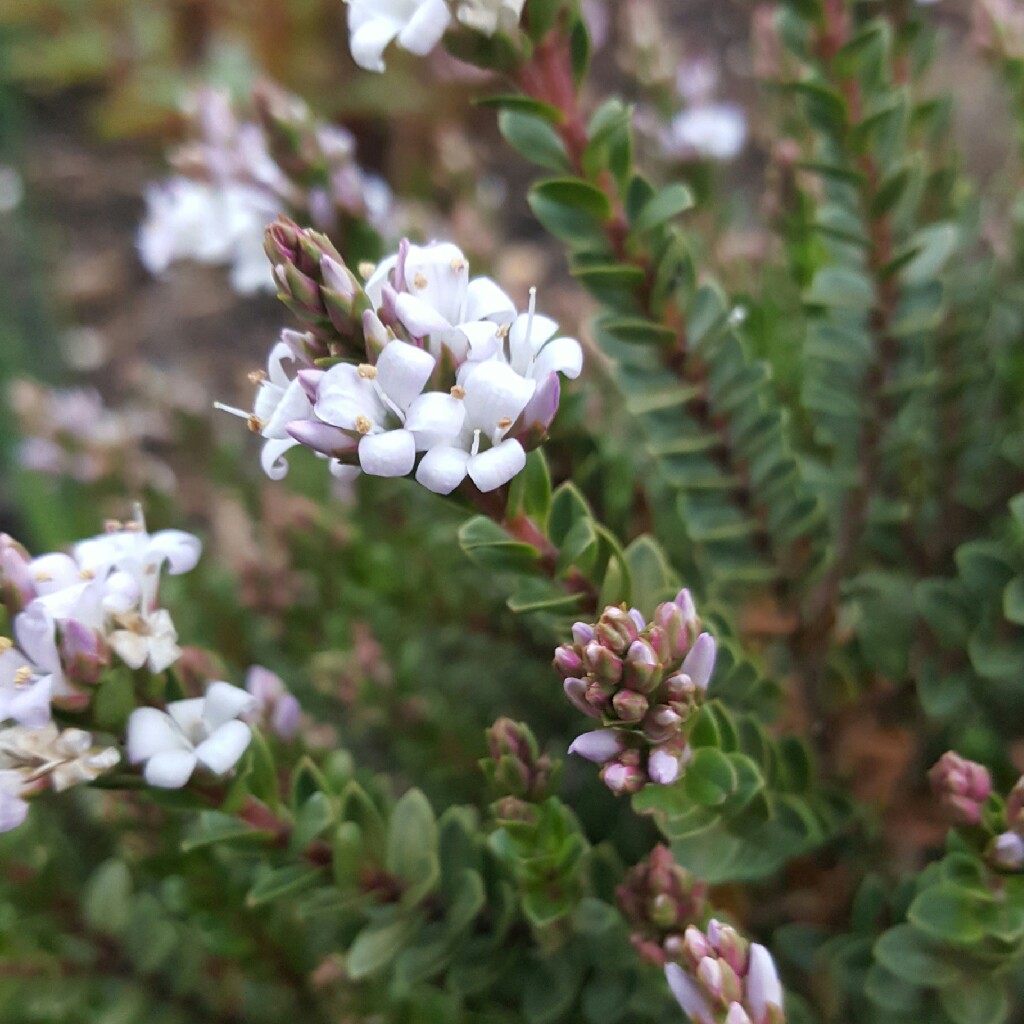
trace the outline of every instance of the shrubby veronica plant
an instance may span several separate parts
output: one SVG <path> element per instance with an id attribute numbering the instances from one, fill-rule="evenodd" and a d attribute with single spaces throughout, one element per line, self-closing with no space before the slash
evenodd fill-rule
<path id="1" fill-rule="evenodd" d="M 57 975 L 76 999 L 45 1019 L 304 1020 L 756 1024 L 807 1022 L 995 1024 L 1018 1016 L 1024 984 L 1024 786 L 1016 743 L 1024 726 L 1024 450 L 1019 167 L 1007 192 L 981 196 L 950 136 L 952 98 L 936 89 L 934 9 L 897 1 L 783 0 L 753 17 L 766 112 L 749 120 L 769 154 L 762 209 L 768 241 L 749 262 L 724 260 L 714 242 L 721 195 L 711 162 L 736 156 L 747 137 L 743 114 L 712 99 L 716 75 L 680 76 L 652 4 L 628 4 L 641 67 L 631 92 L 659 105 L 642 116 L 591 76 L 594 5 L 567 0 L 348 0 L 351 55 L 368 70 L 438 49 L 477 69 L 503 139 L 540 171 L 528 204 L 596 305 L 587 351 L 544 313 L 548 281 L 519 302 L 491 277 L 470 275 L 471 237 L 384 245 L 387 193 L 355 165 L 352 138 L 268 84 L 255 93 L 253 121 L 239 120 L 223 95 L 202 91 L 192 106 L 197 138 L 174 154 L 177 177 L 152 193 L 139 252 L 157 273 L 179 257 L 229 265 L 241 291 L 271 285 L 293 318 L 256 372 L 252 411 L 221 405 L 262 438 L 261 522 L 237 538 L 257 485 L 244 467 L 207 464 L 241 511 L 219 533 L 246 551 L 234 577 L 183 530 L 148 531 L 141 514 L 69 549 L 33 557 L 11 537 L 0 537 L 0 585 L 10 634 L 0 641 L 0 828 L 13 834 L 4 905 L 33 911 L 0 915 L 0 1003 L 13 1019 L 44 1020 L 43 989 Z M 1009 86 L 1009 104 L 1024 125 L 1020 20 L 1008 4 L 975 0 L 977 50 Z M 352 508 L 327 504 L 321 465 L 344 484 L 363 474 Z M 634 121 L 651 125 L 662 165 L 640 168 L 634 148 Z M 190 574 L 165 599 L 164 575 Z"/>

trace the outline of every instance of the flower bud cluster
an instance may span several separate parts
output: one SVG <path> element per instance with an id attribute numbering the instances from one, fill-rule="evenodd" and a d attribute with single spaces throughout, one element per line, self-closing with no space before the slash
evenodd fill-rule
<path id="1" fill-rule="evenodd" d="M 673 601 L 659 604 L 650 623 L 635 609 L 609 605 L 596 624 L 575 623 L 572 640 L 555 651 L 554 666 L 563 677 L 566 697 L 586 716 L 602 721 L 603 728 L 579 736 L 570 747 L 570 751 L 602 765 L 601 779 L 617 794 L 637 792 L 648 782 L 665 785 L 675 782 L 690 756 L 687 738 L 694 712 L 702 705 L 714 666 L 717 645 L 711 634 L 699 632 L 699 620 L 690 592 L 684 588 Z"/>
<path id="2" fill-rule="evenodd" d="M 307 325 L 306 334 L 286 330 L 271 352 L 266 370 L 251 375 L 259 387 L 253 412 L 217 406 L 246 419 L 251 430 L 264 436 L 263 467 L 276 480 L 288 471 L 283 455 L 298 444 L 329 460 L 332 473 L 346 477 L 359 470 L 375 476 L 402 477 L 415 472 L 416 480 L 435 493 L 448 494 L 468 478 L 481 492 L 500 488 L 525 467 L 526 452 L 543 441 L 560 404 L 559 373 L 574 379 L 582 369 L 582 349 L 575 339 L 557 336 L 558 324 L 535 311 L 535 295 L 527 313 L 518 313 L 512 300 L 489 277 L 470 278 L 466 256 L 450 242 L 420 247 L 403 241 L 398 251 L 375 267 L 364 268 L 365 284 L 350 271 L 327 237 L 281 218 L 266 231 L 266 249 L 283 302 Z"/>
<path id="3" fill-rule="evenodd" d="M 704 919 L 707 911 L 707 885 L 676 863 L 670 849 L 662 844 L 652 850 L 647 859 L 630 870 L 616 892 L 618 906 L 631 925 L 631 940 L 642 958 L 662 968 L 668 960 L 681 960 L 685 930 L 688 926 Z"/>
<path id="4" fill-rule="evenodd" d="M 147 190 L 147 215 L 138 235 L 139 256 L 150 273 L 161 274 L 173 261 L 188 260 L 231 267 L 232 287 L 244 294 L 275 288 L 275 281 L 261 254 L 264 227 L 283 211 L 325 229 L 336 229 L 354 218 L 368 221 L 376 230 L 386 230 L 391 220 L 392 196 L 382 180 L 364 173 L 356 164 L 354 138 L 343 128 L 315 121 L 303 101 L 264 81 L 256 87 L 253 99 L 257 120 L 240 120 L 225 92 L 203 87 L 190 96 L 185 105 L 191 137 L 170 155 L 177 175 Z"/>
<path id="5" fill-rule="evenodd" d="M 978 825 L 981 820 L 982 810 L 992 791 L 991 779 L 988 771 L 984 766 L 964 758 L 953 751 L 947 751 L 928 773 L 933 792 L 951 822 L 957 825 Z"/>
<path id="6" fill-rule="evenodd" d="M 486 731 L 489 757 L 480 763 L 493 793 L 507 803 L 509 799 L 534 803 L 541 801 L 549 797 L 557 767 L 546 754 L 540 754 L 536 739 L 527 725 L 502 716 Z"/>
<path id="7" fill-rule="evenodd" d="M 692 925 L 687 928 L 683 937 L 678 961 L 665 966 L 666 978 L 680 1006 L 695 1024 L 785 1024 L 782 988 L 773 959 L 765 947 L 757 943 L 749 943 L 732 927 L 712 919 L 704 931 Z"/>

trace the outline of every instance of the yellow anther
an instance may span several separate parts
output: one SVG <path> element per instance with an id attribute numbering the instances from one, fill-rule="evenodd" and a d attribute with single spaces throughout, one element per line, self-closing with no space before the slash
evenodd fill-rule
<path id="1" fill-rule="evenodd" d="M 371 432 L 373 426 L 371 421 L 365 416 L 360 415 L 355 418 L 354 425 L 358 433 L 365 436 Z"/>
<path id="2" fill-rule="evenodd" d="M 498 338 L 502 340 L 506 339 L 508 337 L 510 330 L 510 325 L 504 324 L 499 327 L 496 332 Z"/>
<path id="3" fill-rule="evenodd" d="M 497 427 L 503 430 L 507 429 L 513 425 L 513 421 L 510 417 L 504 417 L 497 421 Z"/>
<path id="4" fill-rule="evenodd" d="M 84 568 L 79 571 L 78 576 L 81 580 L 86 581 L 92 580 L 95 578 L 96 574 L 94 570 L 89 568 Z"/>
<path id="5" fill-rule="evenodd" d="M 421 290 L 427 287 L 429 283 L 428 279 L 421 273 L 417 273 L 413 279 L 413 283 L 416 288 Z"/>
<path id="6" fill-rule="evenodd" d="M 368 280 L 375 271 L 376 267 L 372 262 L 366 261 L 358 263 L 358 271 L 360 275 L 364 280 Z"/>
<path id="7" fill-rule="evenodd" d="M 451 396 L 457 399 L 464 399 L 465 395 L 465 391 L 463 387 L 459 385 L 456 385 L 451 388 L 450 392 Z"/>
<path id="8" fill-rule="evenodd" d="M 360 377 L 371 381 L 377 377 L 377 369 L 375 366 L 368 364 L 359 364 L 357 371 Z"/>
<path id="9" fill-rule="evenodd" d="M 260 433 L 264 427 L 264 422 L 254 414 L 252 414 L 247 417 L 247 427 L 250 432 L 256 433 Z"/>
<path id="10" fill-rule="evenodd" d="M 14 645 L 12 640 L 8 637 L 4 636 L 0 636 L 0 655 L 12 649 Z"/>
<path id="11" fill-rule="evenodd" d="M 263 370 L 253 370 L 248 375 L 248 380 L 253 384 L 260 384 L 267 380 L 267 373 Z"/>
<path id="12" fill-rule="evenodd" d="M 43 583 L 52 582 L 53 578 L 50 574 L 43 571 L 39 571 L 34 574 L 34 578 L 36 582 Z"/>
<path id="13" fill-rule="evenodd" d="M 18 686 L 23 686 L 31 680 L 33 674 L 31 669 L 27 666 L 22 666 L 14 673 L 14 683 Z"/>
<path id="14" fill-rule="evenodd" d="M 468 267 L 465 259 L 461 257 L 453 257 L 450 263 L 451 269 L 456 272 L 460 272 Z"/>

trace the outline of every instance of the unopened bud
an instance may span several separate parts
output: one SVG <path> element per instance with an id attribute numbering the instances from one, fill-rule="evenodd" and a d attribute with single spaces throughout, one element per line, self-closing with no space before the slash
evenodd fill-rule
<path id="1" fill-rule="evenodd" d="M 325 255 L 321 260 L 320 268 L 325 287 L 331 290 L 342 300 L 350 304 L 360 287 L 349 270 L 341 263 L 329 255 Z"/>
<path id="2" fill-rule="evenodd" d="M 699 620 L 696 608 L 690 590 L 684 587 L 676 596 L 675 603 L 682 610 L 684 621 L 688 628 L 695 631 Z"/>
<path id="3" fill-rule="evenodd" d="M 600 773 L 601 778 L 612 792 L 618 795 L 632 794 L 640 791 L 644 786 L 646 780 L 643 772 L 637 765 L 625 764 L 620 762 L 607 763 Z"/>
<path id="4" fill-rule="evenodd" d="M 643 694 L 627 689 L 617 691 L 612 700 L 612 704 L 620 720 L 631 723 L 640 722 L 647 712 L 649 705 L 647 698 Z"/>
<path id="5" fill-rule="evenodd" d="M 639 632 L 635 622 L 628 612 L 616 606 L 609 606 L 604 611 L 597 625 L 596 632 L 597 641 L 611 650 L 620 655 L 624 654 L 632 642 L 637 639 Z"/>
<path id="6" fill-rule="evenodd" d="M 678 913 L 678 906 L 669 895 L 663 893 L 656 896 L 648 903 L 648 916 L 654 924 L 664 928 L 669 928 L 675 923 Z"/>
<path id="7" fill-rule="evenodd" d="M 748 963 L 749 944 L 735 929 L 728 925 L 720 925 L 718 929 L 718 937 L 713 941 L 720 958 L 726 962 L 738 976 L 742 976 L 746 974 Z"/>
<path id="8" fill-rule="evenodd" d="M 648 775 L 651 782 L 660 785 L 670 785 L 678 779 L 681 771 L 681 761 L 680 757 L 666 750 L 654 750 L 648 760 Z"/>
<path id="9" fill-rule="evenodd" d="M 581 622 L 576 622 L 572 627 L 572 633 L 574 642 L 578 647 L 583 648 L 595 639 L 595 632 L 591 625 Z"/>
<path id="10" fill-rule="evenodd" d="M 1016 832 L 1005 832 L 995 837 L 987 851 L 987 857 L 991 864 L 997 868 L 1008 871 L 1020 871 L 1024 866 L 1024 840 Z"/>
<path id="11" fill-rule="evenodd" d="M 5 533 L 0 533 L 0 598 L 12 617 L 22 610 L 35 597 L 35 588 L 30 567 L 30 558 L 24 548 Z"/>
<path id="12" fill-rule="evenodd" d="M 752 1024 L 751 1019 L 741 1004 L 737 1002 L 733 1002 L 729 1004 L 729 1009 L 725 1018 L 724 1024 Z"/>
<path id="13" fill-rule="evenodd" d="M 61 635 L 61 659 L 68 677 L 75 682 L 92 685 L 98 683 L 104 671 L 110 663 L 110 653 L 105 642 L 98 632 L 75 620 L 67 620 L 62 624 Z"/>
<path id="14" fill-rule="evenodd" d="M 985 766 L 969 760 L 952 751 L 947 751 L 928 773 L 933 791 L 951 820 L 956 824 L 972 825 L 980 823 L 983 805 L 991 793 L 991 778 Z"/>
<path id="15" fill-rule="evenodd" d="M 618 731 L 610 729 L 601 729 L 582 734 L 575 739 L 568 749 L 568 753 L 576 754 L 593 762 L 602 764 L 619 755 L 623 750 L 625 745 L 622 736 Z"/>
<path id="16" fill-rule="evenodd" d="M 643 721 L 643 728 L 645 736 L 653 743 L 661 743 L 675 736 L 679 731 L 683 718 L 675 711 L 666 705 L 655 705 L 650 711 Z"/>
<path id="17" fill-rule="evenodd" d="M 606 646 L 594 640 L 583 649 L 583 663 L 589 674 L 601 683 L 618 683 L 622 677 L 622 660 Z"/>
<path id="18" fill-rule="evenodd" d="M 746 981 L 746 1003 L 752 1017 L 758 1024 L 772 1020 L 772 1015 L 776 1013 L 781 1014 L 783 1006 L 783 991 L 773 959 L 767 949 L 759 943 L 751 943 L 749 949 L 749 963 Z"/>
<path id="19" fill-rule="evenodd" d="M 587 701 L 588 683 L 578 678 L 570 678 L 565 680 L 563 686 L 566 696 L 573 705 L 584 714 L 592 718 L 600 718 L 600 712 Z"/>
<path id="20" fill-rule="evenodd" d="M 648 693 L 655 688 L 661 675 L 661 671 L 657 655 L 649 643 L 642 638 L 634 641 L 628 649 L 623 669 L 623 684 L 640 693 Z"/>
<path id="21" fill-rule="evenodd" d="M 684 952 L 688 961 L 694 969 L 704 958 L 715 955 L 713 948 L 706 935 L 695 926 L 689 925 L 684 932 L 683 945 Z"/>
<path id="22" fill-rule="evenodd" d="M 722 1001 L 723 995 L 723 963 L 713 956 L 705 956 L 698 964 L 696 972 L 697 977 L 706 993 L 714 1001 Z"/>
<path id="23" fill-rule="evenodd" d="M 664 632 L 670 657 L 674 661 L 682 656 L 689 646 L 690 638 L 682 609 L 674 602 L 666 602 L 659 605 L 655 612 L 654 621 Z"/>
<path id="24" fill-rule="evenodd" d="M 689 675 L 695 685 L 701 689 L 706 690 L 708 686 L 714 666 L 717 648 L 716 641 L 709 633 L 702 633 L 696 640 L 683 662 L 681 668 L 681 672 Z"/>
<path id="25" fill-rule="evenodd" d="M 581 673 L 583 666 L 582 659 L 574 646 L 566 644 L 556 649 L 553 663 L 555 668 L 564 678 L 573 677 L 578 677 Z"/>

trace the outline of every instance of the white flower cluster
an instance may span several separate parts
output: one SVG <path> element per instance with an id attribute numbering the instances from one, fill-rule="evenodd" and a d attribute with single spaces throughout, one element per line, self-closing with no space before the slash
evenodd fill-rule
<path id="1" fill-rule="evenodd" d="M 243 294 L 274 290 L 275 282 L 263 252 L 264 229 L 280 212 L 303 210 L 321 227 L 331 227 L 337 209 L 364 218 L 381 230 L 391 215 L 392 193 L 379 178 L 365 174 L 355 162 L 355 139 L 343 128 L 314 122 L 302 101 L 264 83 L 262 93 L 276 113 L 285 113 L 310 133 L 312 154 L 320 161 L 327 186 L 304 190 L 273 158 L 264 125 L 254 121 L 239 121 L 226 94 L 210 88 L 199 89 L 186 103 L 198 137 L 176 150 L 170 157 L 179 174 L 147 189 L 147 214 L 138 234 L 138 250 L 143 265 L 154 275 L 162 274 L 175 261 L 186 260 L 231 267 L 231 287 Z"/>
<path id="2" fill-rule="evenodd" d="M 734 159 L 742 150 L 747 140 L 747 118 L 742 108 L 735 104 L 714 100 L 719 78 L 717 70 L 708 60 L 698 60 L 681 64 L 677 74 L 677 90 L 687 105 L 661 133 L 662 149 L 668 157 L 681 160 L 706 159 L 725 162 Z"/>
<path id="3" fill-rule="evenodd" d="M 435 48 L 454 18 L 469 28 L 488 36 L 500 31 L 510 31 L 518 25 L 525 0 L 456 0 L 455 4 L 443 0 L 345 0 L 348 4 L 348 20 L 351 52 L 356 63 L 364 69 L 379 72 L 384 71 L 383 51 L 394 40 L 399 46 L 417 55 L 425 56 Z"/>
<path id="4" fill-rule="evenodd" d="M 332 469 L 343 476 L 356 466 L 370 475 L 401 478 L 413 472 L 420 483 L 438 494 L 448 494 L 468 477 L 482 492 L 499 488 L 525 467 L 527 448 L 542 440 L 557 411 L 560 393 L 559 374 L 575 379 L 582 369 L 582 348 L 577 340 L 558 336 L 558 324 L 534 311 L 535 295 L 527 313 L 518 313 L 510 297 L 489 277 L 470 278 L 468 262 L 460 250 L 450 242 L 419 246 L 403 242 L 398 253 L 380 263 L 360 291 L 348 271 L 326 256 L 320 267 L 334 294 L 361 308 L 366 361 L 337 361 L 324 371 L 309 358 L 313 338 L 287 330 L 272 350 L 252 414 L 218 406 L 243 417 L 266 439 L 261 462 L 269 476 L 279 479 L 288 470 L 281 456 L 299 443 L 332 460 Z"/>

